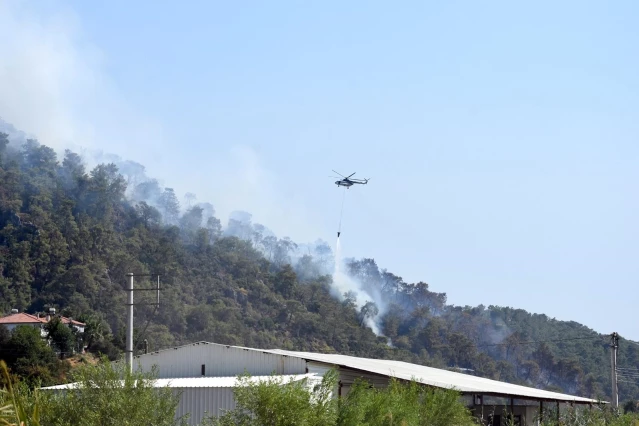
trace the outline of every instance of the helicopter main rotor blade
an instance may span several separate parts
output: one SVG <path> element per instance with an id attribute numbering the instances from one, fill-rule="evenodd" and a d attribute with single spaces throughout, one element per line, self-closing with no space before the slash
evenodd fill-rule
<path id="1" fill-rule="evenodd" d="M 347 179 L 351 177 L 355 174 L 357 173 L 355 171 L 354 173 L 348 176 Z"/>
<path id="2" fill-rule="evenodd" d="M 342 175 L 334 170 L 332 170 L 333 172 L 344 178 L 346 177 Z"/>

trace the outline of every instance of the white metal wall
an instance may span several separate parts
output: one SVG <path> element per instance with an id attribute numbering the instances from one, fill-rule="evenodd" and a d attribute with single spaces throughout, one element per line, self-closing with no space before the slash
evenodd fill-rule
<path id="1" fill-rule="evenodd" d="M 174 394 L 181 392 L 180 402 L 176 411 L 176 418 L 189 414 L 188 425 L 198 425 L 205 417 L 212 416 L 219 416 L 223 415 L 225 411 L 234 409 L 236 405 L 232 388 L 191 388 L 179 389 L 175 388 Z"/>
<path id="2" fill-rule="evenodd" d="M 210 377 L 215 376 L 222 377 L 235 376 L 246 371 L 252 375 L 289 374 L 306 374 L 306 361 L 300 358 L 262 352 L 240 348 L 208 343 L 198 343 L 191 345 L 147 354 L 134 358 L 134 368 L 141 367 L 143 371 L 150 371 L 154 364 L 158 366 L 158 378 L 200 377 L 203 364 L 205 367 L 205 376 Z"/>

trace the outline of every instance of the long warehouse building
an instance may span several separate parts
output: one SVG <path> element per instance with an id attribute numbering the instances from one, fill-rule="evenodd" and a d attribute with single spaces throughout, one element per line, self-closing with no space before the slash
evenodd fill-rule
<path id="1" fill-rule="evenodd" d="M 538 421 L 540 411 L 549 408 L 556 410 L 560 406 L 579 404 L 592 405 L 601 401 L 492 380 L 461 373 L 398 361 L 363 358 L 342 355 L 287 351 L 276 349 L 268 350 L 218 344 L 205 342 L 191 344 L 141 355 L 134 357 L 134 367 L 148 372 L 156 365 L 159 379 L 156 386 L 161 387 L 168 386 L 182 393 L 177 417 L 189 413 L 189 424 L 196 425 L 207 415 L 221 415 L 224 411 L 236 408 L 232 390 L 237 376 L 247 371 L 256 381 L 273 374 L 285 375 L 287 380 L 320 380 L 325 373 L 334 368 L 339 372 L 339 385 L 336 391 L 339 396 L 345 396 L 357 378 L 363 378 L 376 387 L 386 387 L 392 377 L 407 381 L 414 380 L 424 385 L 438 388 L 455 389 L 461 393 L 463 399 L 476 416 L 493 425 L 501 425 L 507 415 L 513 414 L 515 425 L 532 426 Z M 44 389 L 65 389 L 71 385 L 62 385 Z"/>

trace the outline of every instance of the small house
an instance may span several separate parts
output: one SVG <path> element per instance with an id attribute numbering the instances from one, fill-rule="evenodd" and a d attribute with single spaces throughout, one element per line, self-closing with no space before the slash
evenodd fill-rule
<path id="1" fill-rule="evenodd" d="M 30 314 L 13 309 L 11 314 L 0 318 L 0 324 L 5 326 L 10 331 L 19 326 L 25 325 L 40 329 L 42 337 L 48 337 L 44 327 L 55 315 L 55 309 L 51 308 L 47 314 L 43 316 Z M 83 333 L 85 328 L 86 324 L 60 315 L 59 318 L 63 324 L 73 327 L 78 333 Z"/>

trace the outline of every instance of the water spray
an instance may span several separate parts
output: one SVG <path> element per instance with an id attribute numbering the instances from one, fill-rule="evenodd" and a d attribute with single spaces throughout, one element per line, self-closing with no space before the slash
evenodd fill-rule
<path id="1" fill-rule="evenodd" d="M 344 204 L 346 192 L 345 188 L 343 192 L 343 197 L 341 206 L 339 222 L 337 235 L 338 241 L 339 244 L 339 239 L 341 232 L 341 228 L 343 213 Z"/>

